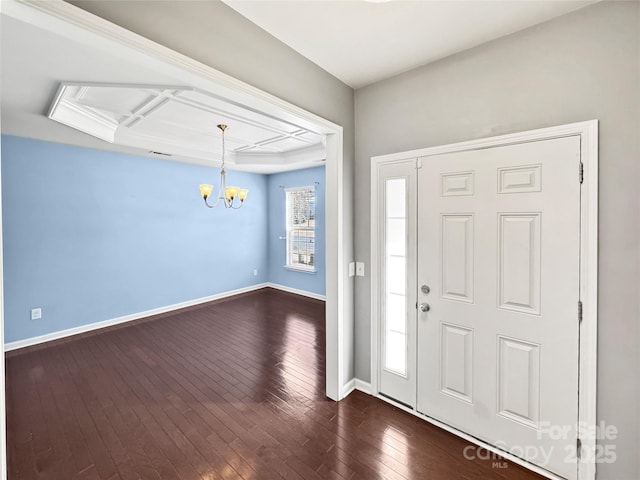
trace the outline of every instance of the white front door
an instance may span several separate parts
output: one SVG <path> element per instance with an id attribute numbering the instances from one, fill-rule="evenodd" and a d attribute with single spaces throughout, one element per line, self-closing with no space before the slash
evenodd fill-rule
<path id="1" fill-rule="evenodd" d="M 418 411 L 525 459 L 566 478 L 577 478 L 575 454 L 578 407 L 578 319 L 580 230 L 579 135 L 562 138 L 419 158 L 418 163 L 418 286 L 428 285 L 430 293 L 417 292 L 417 302 L 430 305 L 429 311 L 417 313 L 417 407 Z"/>

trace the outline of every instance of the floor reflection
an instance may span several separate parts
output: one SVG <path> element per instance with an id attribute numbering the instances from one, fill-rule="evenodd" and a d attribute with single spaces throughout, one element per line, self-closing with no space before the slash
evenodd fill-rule
<path id="1" fill-rule="evenodd" d="M 388 475 L 388 469 L 391 468 L 394 472 L 402 473 L 405 477 L 409 478 L 409 447 L 408 440 L 404 433 L 392 426 L 387 426 L 384 431 L 379 443 L 382 454 L 381 459 L 382 467 L 378 470 L 381 476 Z"/>
<path id="2" fill-rule="evenodd" d="M 318 325 L 311 318 L 296 314 L 288 314 L 285 319 L 285 330 L 282 342 L 282 349 L 283 353 L 281 363 L 277 365 L 286 393 L 292 397 L 303 402 L 317 394 L 318 375 L 320 359 L 317 349 Z"/>

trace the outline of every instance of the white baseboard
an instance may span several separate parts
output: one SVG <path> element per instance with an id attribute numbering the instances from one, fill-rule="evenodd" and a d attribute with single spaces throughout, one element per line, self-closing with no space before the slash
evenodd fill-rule
<path id="1" fill-rule="evenodd" d="M 372 390 L 371 385 L 369 382 L 365 382 L 361 380 L 357 379 L 355 379 L 355 389 L 367 394 L 371 395 L 372 394 Z"/>
<path id="2" fill-rule="evenodd" d="M 55 340 L 78 334 L 140 319 L 151 316 L 176 310 L 183 308 L 200 304 L 264 288 L 271 285 L 266 283 L 262 283 L 247 287 L 212 295 L 205 297 L 178 303 L 116 318 L 84 325 L 18 341 L 11 342 L 4 345 L 4 351 L 6 352 Z"/>
<path id="3" fill-rule="evenodd" d="M 264 285 L 269 287 L 283 291 L 300 295 L 319 300 L 326 301 L 326 296 L 290 287 L 278 284 L 272 283 L 268 283 Z"/>
<path id="4" fill-rule="evenodd" d="M 371 384 L 363 381 L 356 378 L 352 378 L 343 386 L 341 399 L 346 397 L 355 390 L 357 390 L 367 394 L 371 395 Z"/>
<path id="5" fill-rule="evenodd" d="M 352 392 L 356 389 L 356 380 L 357 379 L 353 378 L 350 380 L 343 386 L 340 399 L 344 399 L 345 398 Z"/>

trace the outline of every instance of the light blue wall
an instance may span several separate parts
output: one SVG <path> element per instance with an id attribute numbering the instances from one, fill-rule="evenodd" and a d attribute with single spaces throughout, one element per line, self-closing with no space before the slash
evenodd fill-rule
<path id="1" fill-rule="evenodd" d="M 269 282 L 276 284 L 318 294 L 325 295 L 326 270 L 325 265 L 325 166 L 269 175 L 268 182 L 269 213 L 268 248 Z M 280 186 L 291 187 L 297 187 L 314 185 L 314 181 L 319 183 L 316 187 L 316 273 L 299 272 L 285 269 L 286 259 L 286 242 L 278 237 L 286 235 L 286 223 L 285 218 L 286 210 L 284 189 Z"/>
<path id="2" fill-rule="evenodd" d="M 2 135 L 2 175 L 4 255 L 5 341 L 11 342 L 236 289 L 267 281 L 267 176 L 228 171 L 229 182 L 251 189 L 246 205 L 241 210 L 205 209 L 197 185 L 203 181 L 216 182 L 217 170 L 208 168 Z M 30 308 L 43 308 L 43 319 L 30 321 Z"/>

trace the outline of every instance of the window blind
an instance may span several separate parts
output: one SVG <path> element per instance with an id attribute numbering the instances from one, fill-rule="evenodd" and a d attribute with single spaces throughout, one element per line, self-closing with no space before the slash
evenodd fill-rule
<path id="1" fill-rule="evenodd" d="M 285 188 L 286 199 L 287 251 L 286 255 L 288 268 L 310 271 L 315 271 L 315 232 L 316 194 L 315 187 L 309 185 L 308 187 Z"/>

